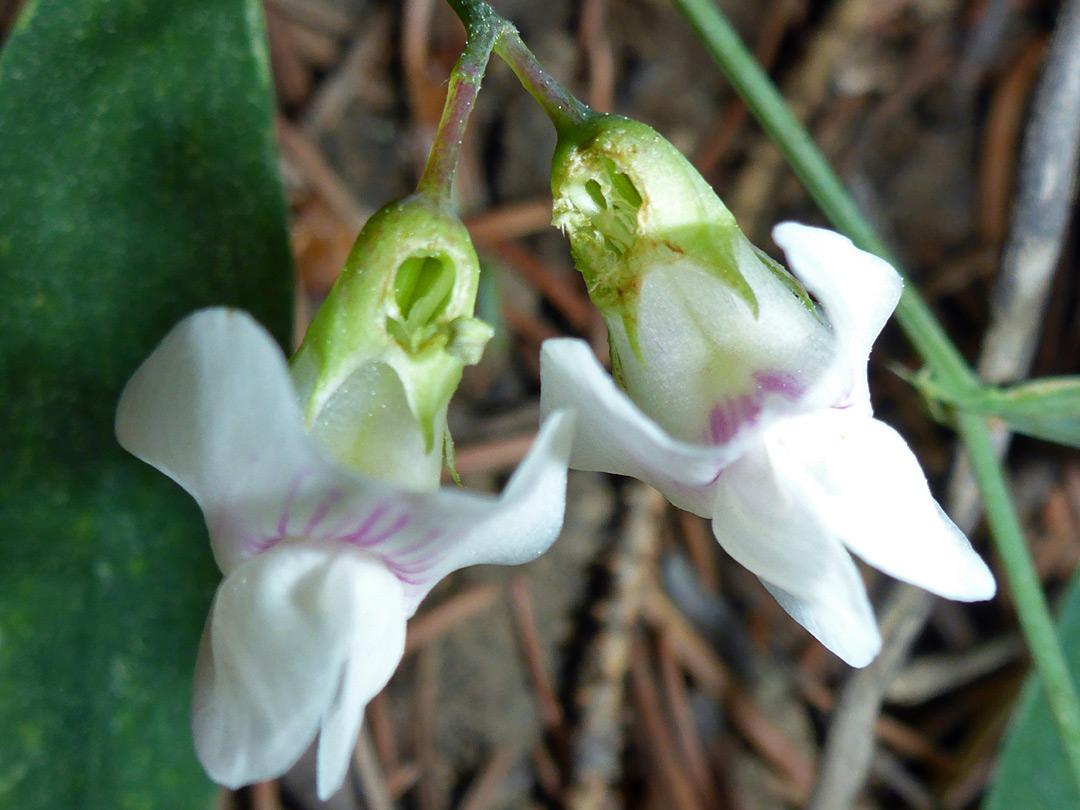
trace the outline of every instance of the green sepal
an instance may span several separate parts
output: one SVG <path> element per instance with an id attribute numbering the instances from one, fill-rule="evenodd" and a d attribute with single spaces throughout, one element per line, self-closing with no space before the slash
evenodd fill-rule
<path id="1" fill-rule="evenodd" d="M 691 259 L 697 268 L 726 283 L 757 315 L 757 299 L 737 264 L 738 244 L 747 241 L 728 210 L 689 161 L 650 126 L 618 115 L 596 116 L 582 128 L 560 133 L 552 168 L 553 222 L 567 234 L 575 264 L 583 276 L 591 298 L 606 317 L 620 317 L 635 354 L 641 359 L 637 336 L 637 314 L 641 285 L 647 273 L 660 266 Z"/>
<path id="2" fill-rule="evenodd" d="M 460 476 L 456 468 L 455 457 L 455 444 L 449 429 L 444 433 L 443 448 L 443 458 L 444 464 L 448 472 L 452 479 L 458 487 L 463 487 Z"/>

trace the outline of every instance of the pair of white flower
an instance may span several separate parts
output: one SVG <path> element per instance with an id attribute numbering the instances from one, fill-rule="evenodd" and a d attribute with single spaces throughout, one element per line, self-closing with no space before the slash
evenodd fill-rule
<path id="1" fill-rule="evenodd" d="M 314 365 L 294 363 L 300 396 L 282 354 L 268 333 L 244 313 L 214 308 L 194 314 L 175 328 L 132 378 L 119 404 L 116 433 L 125 449 L 167 474 L 192 494 L 204 512 L 216 560 L 225 576 L 211 610 L 196 669 L 193 726 L 198 757 L 216 782 L 236 786 L 281 775 L 317 736 L 319 794 L 328 797 L 343 783 L 365 705 L 387 682 L 403 654 L 406 621 L 439 578 L 460 567 L 481 563 L 516 564 L 538 556 L 555 540 L 563 520 L 567 466 L 634 476 L 656 487 L 678 506 L 711 519 L 717 539 L 734 558 L 758 575 L 785 610 L 854 667 L 868 664 L 881 645 L 871 606 L 849 550 L 889 574 L 956 600 L 987 599 L 996 589 L 990 572 L 932 498 L 918 463 L 898 433 L 872 418 L 864 370 L 872 342 L 897 304 L 902 286 L 893 268 L 833 232 L 787 223 L 773 231 L 794 273 L 820 304 L 820 310 L 790 278 L 752 248 L 701 190 L 698 203 L 682 194 L 680 211 L 708 224 L 704 230 L 669 222 L 663 184 L 607 170 L 611 185 L 573 186 L 555 197 L 588 220 L 568 227 L 578 263 L 615 258 L 587 281 L 608 325 L 619 388 L 581 340 L 549 340 L 542 349 L 542 428 L 537 441 L 499 498 L 438 488 L 431 436 L 445 430 L 445 404 L 476 331 L 446 284 L 466 284 L 459 271 L 476 258 L 461 254 L 456 270 L 408 264 L 408 284 L 390 275 L 376 297 L 392 303 L 387 329 L 401 331 L 420 306 L 444 319 L 420 323 L 407 351 L 442 351 L 441 393 L 425 411 L 433 430 L 410 429 L 410 451 L 396 449 L 387 431 L 347 450 L 351 469 L 331 457 L 346 414 L 316 424 L 317 438 L 304 425 Z M 411 424 L 407 389 L 386 385 L 396 401 L 367 402 L 365 410 L 388 424 Z M 334 360 L 330 402 L 372 379 L 370 363 L 351 370 Z M 315 366 L 333 356 L 348 319 L 325 328 L 326 350 L 308 354 Z M 725 263 L 718 271 L 695 245 L 720 233 Z M 689 232 L 686 250 L 671 240 Z M 647 245 L 637 231 L 661 236 Z"/>

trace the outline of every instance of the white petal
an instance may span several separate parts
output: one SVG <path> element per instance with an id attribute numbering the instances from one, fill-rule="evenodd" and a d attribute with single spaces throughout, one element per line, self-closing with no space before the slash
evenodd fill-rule
<path id="1" fill-rule="evenodd" d="M 891 575 L 951 599 L 970 601 L 990 599 L 997 589 L 992 574 L 965 537 L 934 501 L 919 463 L 901 436 L 886 424 L 846 410 L 833 410 L 787 422 L 769 434 L 784 445 L 802 468 L 801 475 L 822 516 L 846 546 L 870 564 Z"/>
<path id="2" fill-rule="evenodd" d="M 279 776 L 299 758 L 321 729 L 318 757 L 319 794 L 324 797 L 334 793 L 344 778 L 364 706 L 386 684 L 404 651 L 405 619 L 401 582 L 374 556 L 344 545 L 304 543 L 282 544 L 241 564 L 222 584 L 215 599 L 196 670 L 193 727 L 196 753 L 212 779 L 231 788 Z"/>
<path id="3" fill-rule="evenodd" d="M 790 614 L 827 647 L 852 666 L 865 666 L 880 649 L 880 638 L 863 583 L 850 556 L 827 525 L 823 523 L 800 482 L 789 477 L 785 458 L 763 442 L 728 468 L 720 478 L 712 526 L 715 536 L 726 551 L 736 560 L 758 576 Z"/>
<path id="4" fill-rule="evenodd" d="M 179 323 L 140 367 L 126 386 L 117 409 L 116 435 L 124 448 L 174 479 L 196 499 L 205 514 L 217 563 L 226 575 L 245 558 L 288 536 L 300 536 L 350 489 L 353 500 L 375 501 L 391 490 L 373 482 L 358 493 L 355 480 L 336 467 L 305 433 L 293 386 L 281 351 L 268 332 L 244 312 L 218 308 L 199 311 Z"/>
<path id="5" fill-rule="evenodd" d="M 876 656 L 881 648 L 881 639 L 876 624 L 872 625 L 873 613 L 867 618 L 863 609 L 838 611 L 835 603 L 829 600 L 811 599 L 802 599 L 762 579 L 763 585 L 786 612 L 831 651 L 852 667 L 861 668 L 867 666 Z"/>
<path id="6" fill-rule="evenodd" d="M 599 471 L 634 477 L 655 487 L 677 506 L 704 516 L 711 515 L 712 495 L 719 472 L 741 452 L 741 447 L 692 445 L 674 438 L 637 407 L 602 368 L 586 342 L 574 339 L 552 339 L 544 341 L 541 352 L 541 414 L 547 414 L 559 408 L 575 409 L 577 417 L 570 462 L 574 469 Z"/>
<path id="7" fill-rule="evenodd" d="M 388 539 L 376 549 L 406 585 L 406 608 L 410 615 L 430 589 L 445 575 L 460 568 L 477 564 L 513 565 L 529 561 L 543 553 L 557 538 L 563 523 L 565 509 L 567 466 L 574 421 L 572 413 L 560 411 L 548 415 L 530 451 L 498 497 L 445 488 L 437 493 L 417 497 L 415 518 L 420 540 L 402 535 Z"/>
<path id="8" fill-rule="evenodd" d="M 632 321 L 636 326 L 639 352 L 632 346 L 621 316 L 608 315 L 609 341 L 621 367 L 621 384 L 638 407 L 674 437 L 690 443 L 722 444 L 780 414 L 806 412 L 805 396 L 833 362 L 835 347 L 830 329 L 762 261 L 745 238 L 733 235 L 729 247 L 745 283 L 753 290 L 757 311 L 727 284 L 689 257 L 652 265 L 640 282 L 640 299 Z"/>
<path id="9" fill-rule="evenodd" d="M 792 272 L 820 302 L 834 330 L 840 355 L 846 364 L 845 372 L 851 375 L 853 389 L 849 402 L 836 404 L 855 404 L 869 412 L 869 401 L 865 369 L 873 342 L 896 307 L 902 292 L 902 281 L 893 267 L 883 259 L 858 248 L 847 238 L 835 232 L 786 221 L 773 227 L 773 239 L 784 251 Z"/>

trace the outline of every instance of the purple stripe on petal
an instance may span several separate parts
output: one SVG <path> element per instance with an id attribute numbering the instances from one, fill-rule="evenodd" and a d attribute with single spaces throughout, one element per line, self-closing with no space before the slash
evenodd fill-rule
<path id="1" fill-rule="evenodd" d="M 341 501 L 344 496 L 344 492 L 338 489 L 332 489 L 328 493 L 317 506 L 308 521 L 302 533 L 305 537 L 311 535 L 316 527 L 324 520 L 331 509 Z"/>
<path id="2" fill-rule="evenodd" d="M 364 540 L 365 536 L 373 527 L 391 508 L 391 504 L 387 503 L 381 503 L 373 509 L 363 521 L 358 528 L 351 532 L 340 537 L 342 541 L 358 545 L 365 545 Z"/>
<path id="3" fill-rule="evenodd" d="M 397 548 L 392 552 L 395 559 L 407 557 L 415 552 L 428 549 L 432 546 L 433 542 L 439 538 L 442 533 L 438 530 L 430 530 L 417 540 L 405 546 Z M 436 556 L 438 552 L 432 549 L 427 556 Z"/>
<path id="4" fill-rule="evenodd" d="M 303 481 L 307 476 L 307 472 L 301 472 L 291 483 L 284 500 L 276 531 L 279 537 L 286 536 L 292 507 L 297 496 L 301 485 Z"/>
<path id="5" fill-rule="evenodd" d="M 406 513 L 401 513 L 389 527 L 378 533 L 373 536 L 352 541 L 354 544 L 364 548 L 375 546 L 388 539 L 402 530 L 407 526 L 410 521 L 410 516 Z"/>
<path id="6" fill-rule="evenodd" d="M 252 554 L 258 554 L 267 551 L 279 542 L 281 538 L 280 536 L 266 536 L 264 537 L 256 537 L 248 539 L 244 544 L 244 550 Z"/>

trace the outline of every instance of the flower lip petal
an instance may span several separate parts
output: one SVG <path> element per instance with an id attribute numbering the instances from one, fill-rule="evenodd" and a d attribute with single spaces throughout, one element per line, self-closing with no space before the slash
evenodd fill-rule
<path id="1" fill-rule="evenodd" d="M 298 759 L 322 727 L 319 755 L 320 795 L 330 795 L 341 785 L 353 741 L 344 739 L 357 726 L 364 706 L 388 680 L 404 651 L 405 617 L 401 584 L 374 555 L 316 543 L 286 543 L 246 561 L 222 583 L 214 602 L 197 665 L 192 722 L 196 753 L 212 779 L 232 788 L 279 776 Z"/>
<path id="2" fill-rule="evenodd" d="M 852 411 L 830 410 L 789 422 L 773 433 L 775 440 L 782 443 L 800 470 L 795 473 L 823 516 L 847 548 L 873 566 L 894 577 L 954 600 L 979 601 L 991 598 L 997 590 L 993 575 L 962 533 L 935 502 L 916 458 L 902 437 L 888 425 Z"/>
<path id="3" fill-rule="evenodd" d="M 206 517 L 216 561 L 226 575 L 246 558 L 265 549 L 284 536 L 299 533 L 321 507 L 328 494 L 343 487 L 347 481 L 304 431 L 302 418 L 282 352 L 268 332 L 245 312 L 220 308 L 199 311 L 180 322 L 135 373 L 122 394 L 116 414 L 116 434 L 122 447 L 172 478 L 194 497 Z M 372 482 L 372 489 L 386 489 Z"/>
<path id="4" fill-rule="evenodd" d="M 265 551 L 285 539 L 312 536 L 324 538 L 341 513 L 366 515 L 398 496 L 399 488 L 341 469 L 305 431 L 292 382 L 282 352 L 268 332 L 244 312 L 217 308 L 199 311 L 180 322 L 136 372 L 125 389 L 117 409 L 116 432 L 122 447 L 176 480 L 196 499 L 206 518 L 215 558 L 226 575 L 251 556 Z"/>
<path id="5" fill-rule="evenodd" d="M 452 571 L 474 564 L 514 565 L 529 561 L 543 553 L 557 538 L 562 526 L 565 508 L 567 465 L 574 424 L 574 412 L 557 410 L 544 419 L 537 439 L 499 497 L 448 489 L 411 497 L 411 518 L 416 528 L 411 535 L 401 534 L 386 540 L 373 548 L 402 579 L 406 588 L 406 605 L 410 615 L 434 584 Z"/>
<path id="6" fill-rule="evenodd" d="M 806 629 L 828 649 L 850 666 L 860 668 L 867 666 L 877 655 L 881 648 L 881 638 L 868 602 L 864 605 L 858 605 L 856 610 L 837 611 L 835 600 L 800 598 L 769 582 L 762 580 L 762 584 L 791 617 Z"/>
<path id="7" fill-rule="evenodd" d="M 880 642 L 875 620 L 861 579 L 851 557 L 818 512 L 799 481 L 790 475 L 789 460 L 768 442 L 762 442 L 726 470 L 719 483 L 712 524 L 715 536 L 727 553 L 759 577 L 786 610 L 827 647 L 853 666 L 864 666 L 877 652 Z"/>
<path id="8" fill-rule="evenodd" d="M 772 233 L 774 241 L 783 249 L 792 272 L 820 302 L 833 328 L 838 345 L 838 373 L 851 375 L 852 390 L 847 401 L 828 403 L 834 405 L 854 404 L 869 413 L 870 407 L 865 368 L 872 344 L 894 310 L 902 294 L 902 280 L 894 268 L 882 258 L 858 248 L 846 237 L 833 231 L 785 221 L 775 226 Z"/>
<path id="9" fill-rule="evenodd" d="M 712 495 L 717 478 L 725 466 L 737 457 L 743 448 L 739 446 L 693 445 L 673 438 L 649 417 L 618 387 L 597 361 L 587 343 L 579 339 L 559 338 L 544 341 L 541 352 L 541 415 L 559 408 L 576 408 L 578 414 L 570 460 L 571 466 L 576 469 L 606 472 L 637 478 L 657 488 L 675 505 L 704 516 L 711 515 Z"/>

